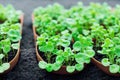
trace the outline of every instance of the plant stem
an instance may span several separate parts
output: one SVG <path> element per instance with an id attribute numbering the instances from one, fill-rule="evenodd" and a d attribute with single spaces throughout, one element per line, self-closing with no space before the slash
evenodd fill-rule
<path id="1" fill-rule="evenodd" d="M 2 65 L 2 59 L 0 59 L 0 65 Z"/>
<path id="2" fill-rule="evenodd" d="M 51 60 L 51 53 L 48 53 L 47 56 L 48 63 L 52 62 L 51 61 L 50 58 Z"/>
<path id="3" fill-rule="evenodd" d="M 7 61 L 8 63 L 8 53 L 6 56 Z"/>

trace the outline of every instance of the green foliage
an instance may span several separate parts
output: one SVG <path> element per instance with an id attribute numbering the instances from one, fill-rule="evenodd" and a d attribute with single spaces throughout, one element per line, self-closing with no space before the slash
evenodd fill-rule
<path id="1" fill-rule="evenodd" d="M 45 69 L 47 64 L 45 61 L 41 61 L 39 62 L 39 66 L 41 69 Z"/>
<path id="2" fill-rule="evenodd" d="M 67 70 L 66 68 L 67 72 L 71 73 L 75 71 L 75 66 L 67 66 Z"/>
<path id="3" fill-rule="evenodd" d="M 81 71 L 84 67 L 84 63 L 90 63 L 90 57 L 91 59 L 94 55 L 95 54 L 92 48 L 92 42 L 90 38 L 91 37 L 87 37 L 81 36 L 83 35 L 78 36 L 78 41 L 75 41 L 73 45 L 72 46 L 72 47 L 69 47 L 72 42 L 72 39 L 74 38 L 69 38 L 63 37 L 64 34 L 62 33 L 67 33 L 69 32 L 65 31 L 60 34 L 53 36 L 48 36 L 48 34 L 46 33 L 40 35 L 37 39 L 37 43 L 38 47 L 41 52 L 44 52 L 44 54 L 46 58 L 47 61 L 46 62 L 42 61 L 39 62 L 39 67 L 42 69 L 46 69 L 48 72 L 55 71 L 59 70 L 63 65 L 67 66 L 66 70 L 70 73 L 74 72 L 76 70 Z M 63 43 L 60 41 L 65 40 L 69 42 L 69 44 Z M 52 57 L 53 55 L 55 60 L 51 60 L 53 59 Z M 71 48 L 73 47 L 73 49 Z"/>
<path id="4" fill-rule="evenodd" d="M 0 73 L 2 73 L 10 68 L 10 64 L 8 63 L 2 63 L 4 64 L 0 65 Z"/>
<path id="5" fill-rule="evenodd" d="M 110 65 L 110 72 L 113 73 L 118 73 L 120 69 L 119 65 L 115 64 L 111 64 L 113 65 Z"/>
<path id="6" fill-rule="evenodd" d="M 108 58 L 103 58 L 102 60 L 102 64 L 105 66 L 109 66 L 110 65 L 110 61 L 109 63 Z"/>
<path id="7" fill-rule="evenodd" d="M 114 68 L 114 66 L 118 65 L 120 66 L 120 48 L 119 50 L 120 44 L 120 17 L 120 10 L 119 12 L 120 7 L 118 4 L 112 11 L 112 9 L 109 5 L 105 3 L 101 4 L 97 3 L 92 3 L 88 6 L 83 6 L 82 3 L 78 3 L 78 5 L 74 6 L 73 5 L 70 9 L 66 9 L 62 6 L 58 4 L 50 5 L 44 8 L 42 7 L 36 8 L 33 13 L 34 15 L 34 25 L 36 29 L 36 33 L 38 34 L 37 43 L 39 50 L 44 53 L 46 60 L 46 64 L 48 64 L 47 68 L 43 68 L 50 72 L 59 70 L 62 65 L 67 66 L 66 70 L 71 73 L 75 71 L 75 70 L 79 71 L 83 70 L 84 66 L 84 64 L 90 63 L 91 58 L 95 55 L 95 50 L 99 52 L 103 57 L 102 61 L 101 61 L 104 66 L 109 66 L 109 71 L 110 70 L 113 74 L 114 73 L 120 72 L 116 66 L 117 69 Z M 110 67 L 112 64 L 113 66 L 111 67 Z M 93 49 L 94 46 L 94 50 Z"/>
<path id="8" fill-rule="evenodd" d="M 120 52 L 120 44 L 119 43 L 120 41 L 117 42 L 118 37 L 116 37 L 112 39 L 106 38 L 105 40 L 103 45 L 102 43 L 102 50 L 100 51 L 98 51 L 106 57 L 102 59 L 102 64 L 105 66 L 109 66 L 109 69 L 111 73 L 118 73 L 120 69 L 119 70 L 120 59 L 119 61 L 120 54 L 119 50 Z"/>
<path id="9" fill-rule="evenodd" d="M 0 73 L 2 73 L 10 68 L 10 65 L 8 59 L 8 53 L 9 55 L 11 50 L 12 51 L 14 55 L 14 49 L 18 49 L 19 47 L 19 41 L 21 38 L 21 24 L 19 23 L 20 19 L 21 11 L 18 11 L 14 9 L 12 5 L 7 5 L 9 6 L 5 7 L 1 5 L 0 6 Z"/>

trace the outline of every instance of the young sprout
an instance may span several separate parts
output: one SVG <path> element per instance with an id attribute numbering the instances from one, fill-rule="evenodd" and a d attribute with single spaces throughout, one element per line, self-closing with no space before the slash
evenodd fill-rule
<path id="1" fill-rule="evenodd" d="M 21 26 L 19 22 L 20 20 L 21 11 L 18 11 L 14 9 L 12 5 L 8 5 L 7 7 L 2 7 L 4 6 L 0 5 L 0 73 L 3 73 L 10 68 L 9 58 L 8 58 L 9 56 L 7 55 L 12 55 L 15 53 L 14 50 L 14 49 L 18 49 L 19 47 L 19 42 L 21 38 L 21 32 L 20 34 Z M 9 54 L 12 52 L 13 54 Z"/>

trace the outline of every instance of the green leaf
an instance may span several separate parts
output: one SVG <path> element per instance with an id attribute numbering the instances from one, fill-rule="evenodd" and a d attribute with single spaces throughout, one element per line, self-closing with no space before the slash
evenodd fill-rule
<path id="1" fill-rule="evenodd" d="M 60 33 L 62 34 L 61 38 L 67 40 L 71 41 L 72 37 L 72 35 L 67 31 L 69 30 L 65 30 Z"/>
<path id="2" fill-rule="evenodd" d="M 82 64 L 84 61 L 84 55 L 81 53 L 79 53 L 75 55 L 75 59 L 77 63 Z"/>
<path id="3" fill-rule="evenodd" d="M 2 60 L 3 59 L 5 55 L 4 54 L 0 54 L 0 60 Z"/>
<path id="4" fill-rule="evenodd" d="M 87 57 L 88 55 L 91 59 L 95 54 L 96 53 L 92 50 L 86 50 Z"/>
<path id="5" fill-rule="evenodd" d="M 63 52 L 63 50 L 55 50 L 54 48 L 54 54 L 59 55 L 61 55 Z"/>
<path id="6" fill-rule="evenodd" d="M 109 59 L 107 58 L 103 58 L 102 61 L 101 61 L 104 66 L 109 66 L 110 64 Z"/>
<path id="7" fill-rule="evenodd" d="M 70 55 L 72 52 L 72 51 L 70 47 L 66 47 L 64 51 L 69 53 Z"/>
<path id="8" fill-rule="evenodd" d="M 90 63 L 91 59 L 90 57 L 86 56 L 84 56 L 84 62 L 86 63 Z"/>
<path id="9" fill-rule="evenodd" d="M 47 52 L 45 48 L 47 47 L 44 46 L 39 46 L 39 50 L 43 52 Z"/>
<path id="10" fill-rule="evenodd" d="M 53 70 L 53 65 L 49 63 L 46 65 L 46 69 L 48 72 L 52 72 Z"/>
<path id="11" fill-rule="evenodd" d="M 84 67 L 84 65 L 82 64 L 75 64 L 75 67 L 77 71 L 82 71 Z"/>
<path id="12" fill-rule="evenodd" d="M 53 70 L 56 71 L 60 69 L 61 68 L 61 64 L 60 64 L 56 62 L 56 63 L 53 64 Z"/>
<path id="13" fill-rule="evenodd" d="M 111 64 L 113 65 L 110 65 L 109 69 L 111 73 L 118 73 L 120 69 L 119 65 L 115 64 Z"/>
<path id="14" fill-rule="evenodd" d="M 40 61 L 38 65 L 39 65 L 39 68 L 44 69 L 46 68 L 47 63 L 44 61 Z"/>
<path id="15" fill-rule="evenodd" d="M 11 45 L 13 49 L 18 49 L 19 47 L 19 43 L 14 43 Z"/>
<path id="16" fill-rule="evenodd" d="M 120 56 L 120 45 L 116 45 L 115 49 L 115 53 L 119 58 Z"/>
<path id="17" fill-rule="evenodd" d="M 65 58 L 63 56 L 59 55 L 56 57 L 56 62 L 60 64 L 63 63 L 63 62 Z"/>
<path id="18" fill-rule="evenodd" d="M 67 66 L 67 70 L 66 68 L 67 72 L 72 73 L 75 71 L 75 66 Z"/>
<path id="19" fill-rule="evenodd" d="M 112 47 L 113 45 L 112 39 L 111 41 L 109 38 L 106 38 L 104 44 L 103 43 L 102 47 Z"/>
<path id="20" fill-rule="evenodd" d="M 54 46 L 52 42 L 48 42 L 46 45 L 45 50 L 48 51 L 52 52 L 54 50 Z"/>
<path id="21" fill-rule="evenodd" d="M 14 42 L 16 42 L 20 40 L 21 38 L 21 36 L 20 31 L 12 29 L 11 28 L 8 32 L 8 35 L 11 41 L 12 40 Z"/>
<path id="22" fill-rule="evenodd" d="M 3 51 L 6 55 L 11 49 L 10 45 L 6 45 L 3 47 Z"/>
<path id="23" fill-rule="evenodd" d="M 10 68 L 10 64 L 8 63 L 3 63 L 1 66 L 3 67 L 4 71 L 9 69 Z"/>
<path id="24" fill-rule="evenodd" d="M 76 51 L 80 51 L 81 47 L 81 43 L 78 41 L 76 41 L 73 45 L 73 49 Z"/>
<path id="25" fill-rule="evenodd" d="M 65 20 L 67 24 L 73 25 L 77 22 L 73 19 L 71 18 L 66 18 L 66 20 Z"/>
<path id="26" fill-rule="evenodd" d="M 86 35 L 87 35 L 91 32 L 88 30 L 83 30 L 83 34 Z"/>
<path id="27" fill-rule="evenodd" d="M 4 71 L 3 67 L 1 65 L 0 67 L 0 73 L 3 73 Z"/>
<path id="28" fill-rule="evenodd" d="M 62 39 L 56 44 L 64 47 L 68 47 L 70 44 L 70 42 L 71 41 Z"/>

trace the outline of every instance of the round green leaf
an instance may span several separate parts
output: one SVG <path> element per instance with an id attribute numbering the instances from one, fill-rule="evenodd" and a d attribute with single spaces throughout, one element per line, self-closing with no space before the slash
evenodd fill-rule
<path id="1" fill-rule="evenodd" d="M 10 29 L 8 33 L 9 39 L 13 41 L 14 42 L 16 42 L 20 40 L 21 38 L 21 36 L 20 31 L 12 29 Z"/>
<path id="2" fill-rule="evenodd" d="M 0 54 L 0 60 L 3 59 L 4 55 L 5 54 Z"/>
<path id="3" fill-rule="evenodd" d="M 19 47 L 19 43 L 15 43 L 11 45 L 13 49 L 18 49 Z"/>
<path id="4" fill-rule="evenodd" d="M 54 46 L 52 42 L 48 42 L 45 47 L 45 50 L 48 51 L 52 52 L 54 50 Z"/>
<path id="5" fill-rule="evenodd" d="M 60 55 L 56 57 L 56 62 L 61 64 L 61 62 L 62 64 L 65 58 L 62 56 Z"/>
<path id="6" fill-rule="evenodd" d="M 82 53 L 79 53 L 75 55 L 75 58 L 76 62 L 80 64 L 84 62 L 84 57 Z"/>
<path id="7" fill-rule="evenodd" d="M 115 73 L 119 72 L 120 68 L 119 65 L 115 64 L 111 64 L 113 65 L 110 65 L 109 69 L 111 73 Z"/>
<path id="8" fill-rule="evenodd" d="M 96 53 L 92 50 L 87 50 L 86 53 L 88 57 L 92 58 L 95 54 Z"/>
<path id="9" fill-rule="evenodd" d="M 75 67 L 77 71 L 82 71 L 84 67 L 84 65 L 82 64 L 76 64 Z"/>
<path id="10" fill-rule="evenodd" d="M 73 45 L 73 49 L 76 51 L 80 51 L 81 47 L 81 43 L 78 41 L 76 41 Z"/>
<path id="11" fill-rule="evenodd" d="M 3 63 L 2 66 L 4 70 L 4 71 L 9 69 L 10 68 L 10 64 L 8 63 Z"/>
<path id="12" fill-rule="evenodd" d="M 40 61 L 38 65 L 39 65 L 39 68 L 44 69 L 46 68 L 47 63 L 44 61 Z"/>
<path id="13" fill-rule="evenodd" d="M 54 63 L 53 66 L 53 70 L 56 71 L 60 69 L 61 68 L 61 64 L 57 63 Z"/>
<path id="14" fill-rule="evenodd" d="M 46 65 L 46 69 L 48 72 L 52 72 L 53 70 L 53 65 L 49 63 Z"/>
<path id="15" fill-rule="evenodd" d="M 3 73 L 4 71 L 3 67 L 1 65 L 0 67 L 0 73 Z"/>
<path id="16" fill-rule="evenodd" d="M 83 30 L 83 34 L 86 35 L 87 35 L 91 32 L 88 30 Z"/>
<path id="17" fill-rule="evenodd" d="M 105 66 L 109 66 L 110 64 L 110 63 L 108 58 L 103 58 L 102 60 L 102 64 Z"/>
<path id="18" fill-rule="evenodd" d="M 120 45 L 117 45 L 115 48 L 115 52 L 118 57 L 120 57 Z"/>
<path id="19" fill-rule="evenodd" d="M 68 47 L 70 45 L 70 41 L 69 40 L 61 39 L 58 43 L 57 45 L 60 45 L 64 47 Z"/>
<path id="20" fill-rule="evenodd" d="M 67 72 L 71 73 L 75 71 L 75 66 L 67 66 L 67 70 L 66 68 Z"/>
<path id="21" fill-rule="evenodd" d="M 3 48 L 3 52 L 7 54 L 11 49 L 10 45 L 5 45 Z"/>
<path id="22" fill-rule="evenodd" d="M 90 63 L 91 59 L 90 57 L 86 56 L 84 56 L 84 62 L 86 63 Z"/>

